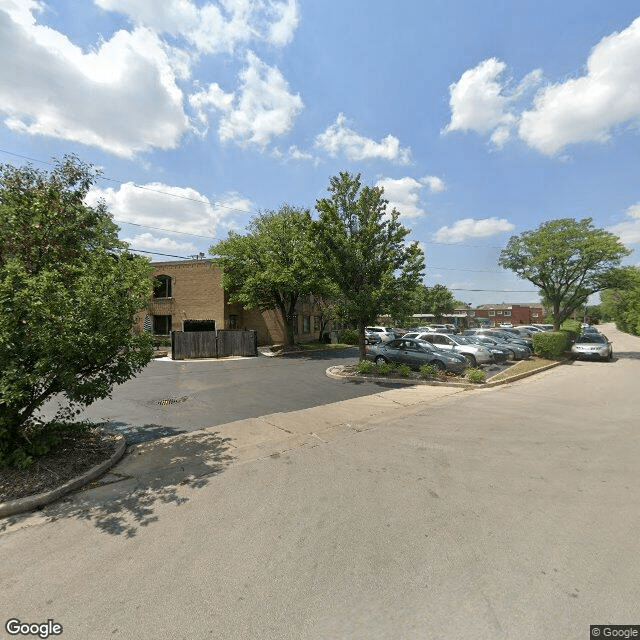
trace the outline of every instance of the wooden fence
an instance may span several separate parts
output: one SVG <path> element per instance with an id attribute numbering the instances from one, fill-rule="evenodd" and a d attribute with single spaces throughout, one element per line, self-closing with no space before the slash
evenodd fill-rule
<path id="1" fill-rule="evenodd" d="M 215 358 L 231 356 L 257 356 L 257 332 L 253 330 L 222 330 L 218 331 L 171 332 L 172 346 L 172 359 L 176 360 L 206 358 Z"/>

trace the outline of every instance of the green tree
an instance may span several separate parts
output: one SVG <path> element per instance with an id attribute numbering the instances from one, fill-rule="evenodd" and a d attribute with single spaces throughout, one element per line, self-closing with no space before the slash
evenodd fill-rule
<path id="1" fill-rule="evenodd" d="M 541 295 L 549 303 L 553 314 L 554 330 L 558 332 L 561 322 L 571 315 L 573 310 L 585 304 L 589 296 L 610 286 L 611 281 L 617 276 L 617 268 L 624 256 L 629 255 L 630 251 L 620 243 L 616 236 L 602 229 L 595 228 L 590 218 L 579 220 L 567 218 L 545 222 L 534 230 L 511 237 L 506 247 L 500 254 L 499 265 L 513 271 L 520 277 L 539 287 Z"/>
<path id="2" fill-rule="evenodd" d="M 146 365 L 153 355 L 151 336 L 133 333 L 136 312 L 145 306 L 151 290 L 151 269 L 147 260 L 127 253 L 127 245 L 117 238 L 117 229 L 103 203 L 91 208 L 83 202 L 98 173 L 72 156 L 66 156 L 49 172 L 42 172 L 31 167 L 0 166 L 0 309 L 0 464 L 28 462 L 28 432 L 40 423 L 39 410 L 50 397 L 60 394 L 62 408 L 54 420 L 68 418 L 82 406 L 109 395 L 113 385 L 124 382 Z"/>
<path id="3" fill-rule="evenodd" d="M 294 321 L 298 302 L 304 297 L 314 294 L 322 295 L 326 289 L 319 258 L 315 251 L 311 238 L 312 221 L 309 210 L 283 205 L 279 211 L 264 211 L 250 221 L 246 236 L 230 232 L 228 238 L 212 246 L 209 251 L 223 268 L 222 287 L 230 293 L 230 301 L 240 303 L 246 308 L 257 308 L 261 310 L 278 310 L 281 314 L 285 330 L 285 344 L 290 347 L 294 342 Z"/>
<path id="4" fill-rule="evenodd" d="M 422 284 L 418 286 L 418 312 L 424 314 L 433 314 L 437 319 L 441 319 L 444 314 L 452 313 L 457 303 L 452 294 L 445 285 L 438 284 L 428 287 Z"/>
<path id="5" fill-rule="evenodd" d="M 396 317 L 401 316 L 413 302 L 412 292 L 423 277 L 424 255 L 417 242 L 408 244 L 405 240 L 410 231 L 400 224 L 398 210 L 388 211 L 382 188 L 362 186 L 360 176 L 342 172 L 338 176 L 332 177 L 328 189 L 330 196 L 317 201 L 316 208 L 319 213 L 315 235 L 316 243 L 325 260 L 325 271 L 335 287 L 343 316 L 352 320 L 358 326 L 360 358 L 365 358 L 365 327 L 374 322 L 377 316 L 384 312 Z"/>
<path id="6" fill-rule="evenodd" d="M 615 288 L 604 290 L 600 293 L 601 302 L 600 307 L 602 316 L 614 321 L 620 330 L 640 336 L 640 269 L 636 267 L 627 267 L 621 270 L 622 274 Z"/>

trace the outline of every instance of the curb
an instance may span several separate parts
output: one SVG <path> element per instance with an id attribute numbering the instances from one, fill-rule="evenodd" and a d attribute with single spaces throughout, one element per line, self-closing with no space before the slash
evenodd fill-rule
<path id="1" fill-rule="evenodd" d="M 81 475 L 53 490 L 2 503 L 0 503 L 0 518 L 32 510 L 50 503 L 58 499 L 64 495 L 89 483 L 104 473 L 121 459 L 126 449 L 126 440 L 123 434 L 109 431 L 106 432 L 116 437 L 117 441 L 116 450 L 110 458 Z"/>
<path id="2" fill-rule="evenodd" d="M 409 386 L 443 386 L 464 389 L 471 389 L 480 387 L 481 385 L 466 382 L 449 382 L 422 380 L 408 380 L 400 378 L 394 378 L 367 376 L 358 376 L 344 375 L 341 373 L 342 369 L 342 364 L 328 368 L 325 372 L 326 376 L 333 379 L 349 379 L 361 381 L 396 383 Z"/>
<path id="3" fill-rule="evenodd" d="M 342 366 L 340 365 L 328 368 L 325 373 L 327 377 L 335 379 L 351 379 L 360 381 L 383 382 L 390 382 L 408 385 L 444 386 L 465 389 L 477 389 L 490 388 L 517 381 L 522 379 L 566 363 L 569 360 L 563 360 L 548 364 L 538 368 L 497 381 L 493 381 L 489 380 L 485 383 L 443 382 L 438 381 L 406 380 L 395 378 L 391 378 L 366 376 L 349 376 L 341 374 Z"/>

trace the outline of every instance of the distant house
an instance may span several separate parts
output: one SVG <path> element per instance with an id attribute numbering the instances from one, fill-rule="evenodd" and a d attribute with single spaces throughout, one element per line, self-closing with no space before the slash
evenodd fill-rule
<path id="1" fill-rule="evenodd" d="M 257 331 L 259 345 L 284 343 L 285 330 L 281 316 L 277 311 L 245 310 L 239 303 L 229 303 L 229 295 L 221 286 L 221 268 L 213 261 L 204 259 L 152 263 L 155 286 L 147 308 L 140 311 L 137 317 L 138 328 L 152 332 L 159 337 L 169 337 L 172 331 L 239 329 L 252 329 Z M 301 301 L 295 321 L 295 334 L 300 341 L 310 341 L 319 337 L 320 322 L 318 309 L 310 301 Z"/>

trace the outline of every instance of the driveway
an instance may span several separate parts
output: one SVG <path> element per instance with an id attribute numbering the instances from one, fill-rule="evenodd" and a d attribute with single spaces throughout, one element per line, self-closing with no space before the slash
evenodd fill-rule
<path id="1" fill-rule="evenodd" d="M 328 406 L 280 415 L 292 433 L 289 444 L 228 465 L 221 439 L 210 472 L 181 480 L 158 467 L 145 485 L 123 494 L 124 482 L 80 492 L 25 519 L 15 518 L 0 537 L 0 585 L 6 617 L 31 623 L 52 620 L 63 625 L 64 638 L 274 640 L 432 640 L 472 637 L 481 640 L 587 639 L 591 624 L 638 624 L 640 620 L 640 493 L 638 489 L 640 340 L 606 328 L 615 345 L 616 359 L 612 363 L 574 362 L 507 386 L 458 393 L 434 400 L 432 387 L 385 392 Z M 194 434 L 172 450 L 172 440 L 162 441 L 175 473 L 207 451 L 207 438 Z"/>
<path id="2" fill-rule="evenodd" d="M 79 418 L 107 422 L 109 427 L 125 432 L 129 444 L 278 412 L 288 412 L 378 393 L 386 388 L 396 388 L 403 385 L 394 382 L 368 383 L 346 380 L 338 381 L 327 378 L 325 372 L 328 367 L 341 364 L 351 364 L 357 362 L 357 348 L 289 354 L 283 357 L 266 357 L 197 361 L 182 361 L 160 360 L 153 361 L 135 378 L 115 388 L 111 398 L 98 401 L 86 409 Z"/>

